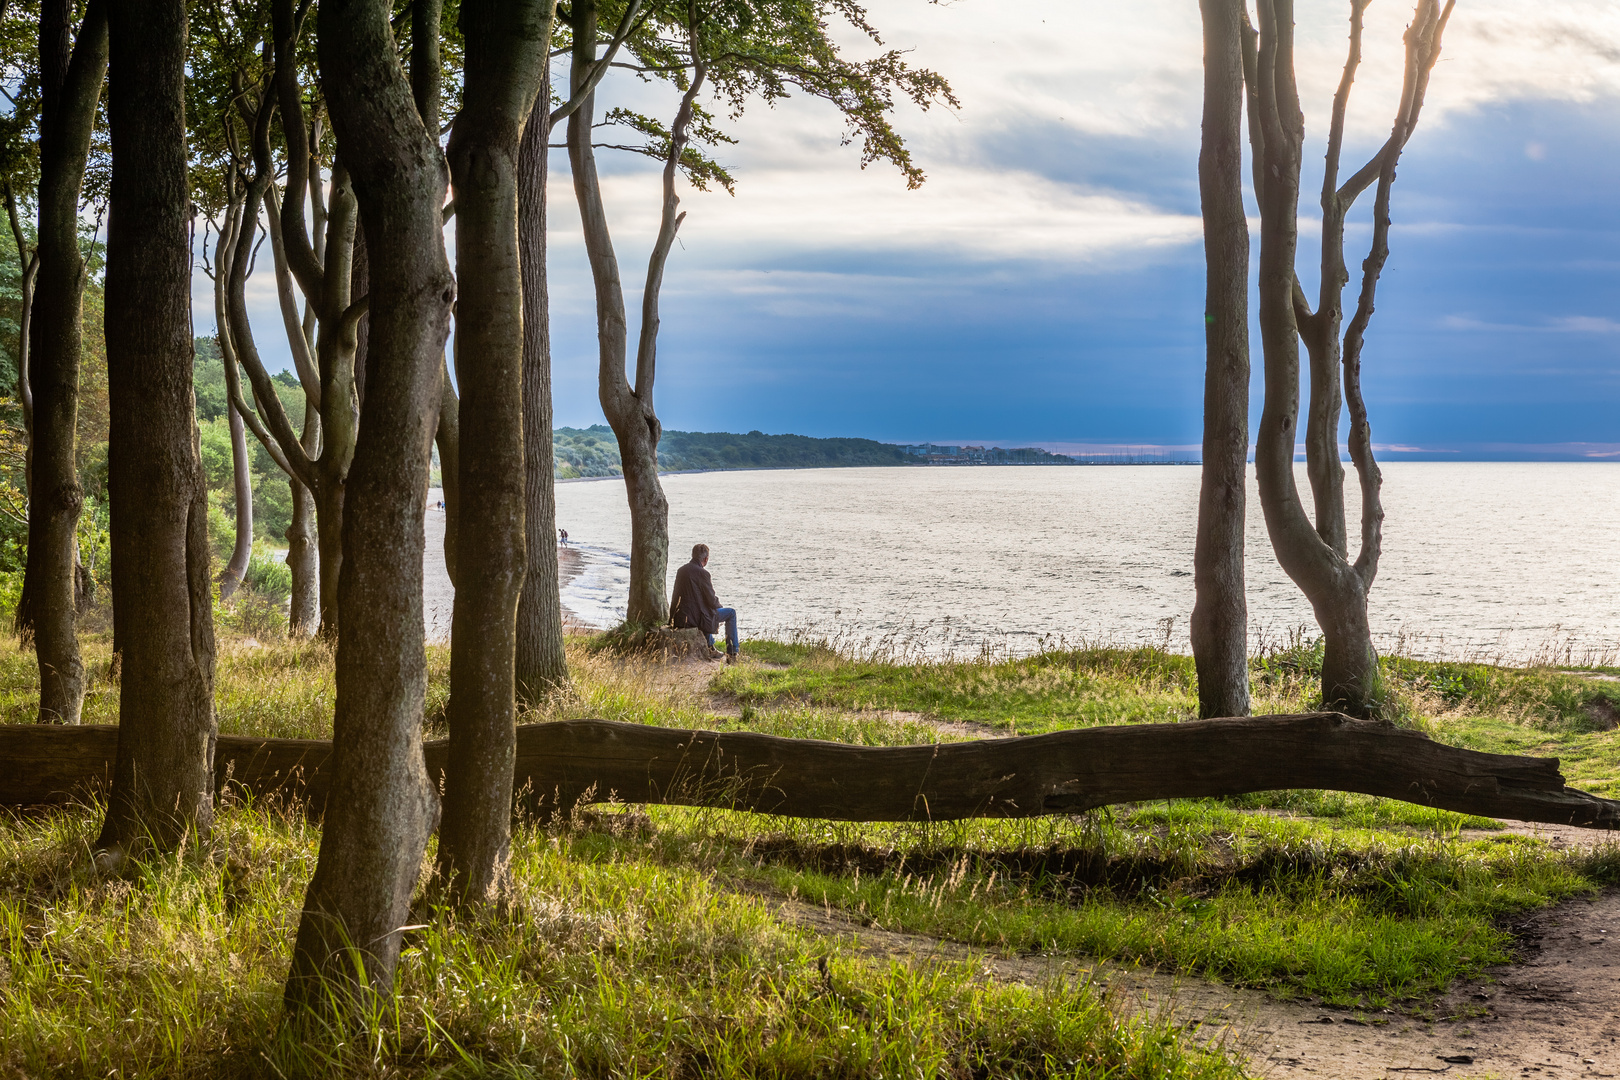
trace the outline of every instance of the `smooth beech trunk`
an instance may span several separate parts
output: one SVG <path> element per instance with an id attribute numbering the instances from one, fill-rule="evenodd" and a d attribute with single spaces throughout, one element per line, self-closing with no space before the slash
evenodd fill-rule
<path id="1" fill-rule="evenodd" d="M 289 599 L 289 637 L 300 640 L 316 636 L 320 627 L 318 540 L 315 501 L 310 489 L 289 473 L 289 487 L 292 504 L 292 514 L 285 536 L 289 544 L 287 559 L 293 585 Z M 318 458 L 320 446 L 320 414 L 318 409 L 306 400 L 301 444 L 307 457 Z"/>
<path id="2" fill-rule="evenodd" d="M 569 679 L 561 614 L 555 496 L 553 431 L 547 279 L 546 194 L 550 125 L 549 103 L 543 95 L 530 112 L 519 154 L 518 238 L 523 284 L 523 403 L 525 490 L 525 574 L 517 614 L 516 680 L 519 700 L 532 706 Z M 549 58 L 540 86 L 549 87 Z"/>
<path id="3" fill-rule="evenodd" d="M 235 503 L 235 535 L 232 556 L 221 573 L 219 580 L 221 600 L 228 599 L 243 582 L 251 559 L 253 540 L 253 489 L 245 424 L 239 412 L 232 407 L 228 411 L 232 450 L 233 476 L 233 495 Z"/>
<path id="4" fill-rule="evenodd" d="M 525 459 L 523 439 L 523 293 L 518 244 L 519 151 L 526 121 L 540 84 L 551 35 L 551 5 L 539 0 L 463 0 L 459 18 L 466 46 L 464 94 L 447 149 L 456 208 L 457 327 L 455 357 L 462 410 L 480 435 L 461 448 L 456 587 L 452 623 L 451 689 L 447 713 L 450 744 L 437 868 L 455 904 L 496 901 L 509 886 L 510 828 L 516 721 L 515 684 L 516 612 L 525 566 Z"/>
<path id="5" fill-rule="evenodd" d="M 23 227 L 14 190 L 10 181 L 5 179 L 3 186 L 7 215 L 23 271 L 19 285 L 19 328 L 16 342 L 17 370 L 17 393 L 23 421 L 26 441 L 24 464 L 24 493 L 31 493 L 31 451 L 34 427 L 32 394 L 29 371 L 33 298 L 39 265 L 37 246 L 31 252 Z"/>
<path id="6" fill-rule="evenodd" d="M 31 313 L 30 388 L 33 396 L 30 477 L 30 520 L 24 583 L 16 614 L 16 626 L 25 644 L 31 641 L 36 652 L 41 686 L 38 719 L 42 722 L 79 724 L 84 693 L 84 674 L 77 636 L 76 583 L 76 527 L 83 501 L 76 464 L 76 432 L 82 333 L 82 301 L 87 272 L 79 247 L 79 204 L 92 131 L 108 61 L 107 9 L 104 0 L 90 0 L 75 41 L 70 20 L 73 6 L 68 0 L 43 0 L 40 12 L 40 68 L 41 86 L 38 268 Z"/>
<path id="7" fill-rule="evenodd" d="M 440 40 L 443 0 L 411 0 L 410 7 L 412 27 L 410 72 L 413 96 L 425 127 L 436 140 L 441 130 L 441 103 L 442 65 Z M 444 514 L 443 554 L 447 575 L 454 587 L 457 581 L 457 550 L 460 516 L 460 445 L 459 402 L 447 358 L 443 364 L 438 426 L 434 436 L 439 460 Z"/>
<path id="8" fill-rule="evenodd" d="M 444 511 L 443 555 L 447 574 L 454 589 L 458 582 L 458 547 L 460 536 L 461 506 L 460 402 L 451 378 L 447 360 L 442 365 L 438 425 L 435 435 L 435 443 L 438 451 Z"/>
<path id="9" fill-rule="evenodd" d="M 124 0 L 110 9 L 109 118 L 113 161 L 107 246 L 106 317 L 110 412 L 109 482 L 115 636 L 121 646 L 119 748 L 98 859 L 114 863 L 149 842 L 167 849 L 190 833 L 204 836 L 212 822 L 212 762 L 216 729 L 212 698 L 215 655 L 207 526 L 206 480 L 200 463 L 192 384 L 191 249 L 185 118 L 186 0 Z"/>
<path id="10" fill-rule="evenodd" d="M 1243 0 L 1201 0 L 1204 35 L 1204 108 L 1199 174 L 1206 260 L 1206 358 L 1202 471 L 1195 557 L 1196 600 L 1191 619 L 1191 639 L 1196 664 L 1201 718 L 1244 716 L 1250 711 L 1244 557 L 1249 378 L 1248 297 L 1249 236 L 1242 189 Z"/>
<path id="11" fill-rule="evenodd" d="M 233 489 L 236 502 L 235 541 L 231 558 L 219 576 L 220 600 L 228 599 L 243 582 L 251 559 L 253 523 L 251 475 L 245 424 L 235 401 L 240 398 L 239 367 L 229 321 L 230 267 L 244 208 L 245 192 L 240 191 L 233 173 L 227 181 L 227 203 L 224 221 L 220 228 L 215 251 L 214 298 L 217 340 L 220 350 L 222 367 L 229 398 L 227 408 L 232 445 Z"/>
<path id="12" fill-rule="evenodd" d="M 1360 60 L 1363 12 L 1369 0 L 1351 0 L 1349 53 L 1333 103 L 1322 195 L 1323 221 L 1321 281 L 1317 308 L 1313 313 L 1296 276 L 1300 171 L 1304 131 L 1293 65 L 1293 8 L 1291 0 L 1259 0 L 1258 46 L 1245 46 L 1257 194 L 1261 212 L 1259 315 L 1265 361 L 1265 398 L 1256 450 L 1256 470 L 1267 527 L 1279 563 L 1310 601 L 1324 638 L 1323 705 L 1358 717 L 1376 717 L 1386 709 L 1385 692 L 1371 636 L 1367 602 L 1381 555 L 1381 477 L 1372 452 L 1370 429 L 1360 383 L 1360 356 L 1364 332 L 1372 313 L 1378 277 L 1388 256 L 1389 196 L 1400 154 L 1416 125 L 1453 3 L 1419 0 L 1406 34 L 1405 76 L 1391 136 L 1370 160 L 1341 185 L 1339 174 L 1347 104 Z M 1371 249 L 1365 261 L 1357 309 L 1341 341 L 1342 291 L 1350 279 L 1344 260 L 1344 220 L 1357 197 L 1377 181 Z M 1361 544 L 1353 563 L 1348 550 L 1337 427 L 1342 403 L 1351 413 L 1350 449 L 1361 487 Z M 1314 524 L 1302 503 L 1293 468 L 1300 396 L 1300 341 L 1309 352 L 1311 374 L 1305 443 L 1315 514 Z"/>
<path id="13" fill-rule="evenodd" d="M 436 427 L 442 358 L 456 289 L 443 244 L 441 214 L 448 182 L 444 155 L 421 121 L 395 53 L 388 0 L 327 0 L 318 8 L 318 53 L 323 85 L 341 157 L 346 163 L 360 204 L 369 264 L 370 306 L 366 403 L 347 481 L 336 671 L 332 798 L 326 814 L 317 866 L 307 891 L 287 986 L 287 1003 L 294 1011 L 355 1008 L 370 991 L 390 992 L 411 898 L 437 814 L 437 799 L 426 772 L 421 737 L 426 676 L 422 575 L 430 443 Z"/>
<path id="14" fill-rule="evenodd" d="M 618 443 L 631 520 L 630 576 L 626 620 L 631 625 L 661 625 L 667 622 L 668 503 L 657 475 L 657 450 L 662 428 L 653 406 L 654 356 L 638 351 L 635 387 L 626 379 L 627 329 L 622 283 L 603 204 L 592 144 L 594 92 L 590 93 L 568 119 L 567 146 L 595 289 L 599 346 L 599 400 Z M 570 76 L 570 96 L 586 87 L 595 67 L 598 18 L 596 0 L 577 0 L 571 11 L 572 50 Z M 657 293 L 663 266 L 656 247 L 643 304 L 654 312 L 652 332 L 656 334 Z M 666 231 L 674 239 L 666 221 L 660 231 L 660 245 Z M 648 333 L 644 313 L 643 342 Z"/>

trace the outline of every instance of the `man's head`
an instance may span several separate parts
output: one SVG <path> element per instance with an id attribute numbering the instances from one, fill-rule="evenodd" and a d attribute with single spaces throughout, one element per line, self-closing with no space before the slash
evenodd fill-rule
<path id="1" fill-rule="evenodd" d="M 710 552 L 709 546 L 700 543 L 695 545 L 692 550 L 692 560 L 702 565 L 706 565 Z"/>

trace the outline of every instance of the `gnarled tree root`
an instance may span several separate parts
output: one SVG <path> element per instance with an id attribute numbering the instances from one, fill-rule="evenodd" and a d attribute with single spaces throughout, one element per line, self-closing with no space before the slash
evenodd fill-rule
<path id="1" fill-rule="evenodd" d="M 1086 728 L 1031 737 L 900 747 L 866 747 L 747 733 L 670 729 L 598 720 L 565 721 L 519 727 L 515 785 L 521 805 L 531 813 L 547 814 L 594 801 L 709 806 L 789 816 L 854 821 L 914 821 L 1072 813 L 1111 804 L 1171 798 L 1225 796 L 1276 789 L 1321 789 L 1363 793 L 1443 809 L 1492 817 L 1610 829 L 1620 828 L 1620 804 L 1566 787 L 1556 759 L 1489 754 L 1448 746 L 1415 732 L 1326 712 L 1162 724 Z M 116 753 L 116 728 L 0 725 L 0 804 L 50 803 L 78 797 L 106 781 Z M 219 737 L 215 757 L 216 785 L 323 806 L 331 774 L 329 741 Z M 442 773 L 447 745 L 442 740 L 424 745 L 430 776 Z"/>

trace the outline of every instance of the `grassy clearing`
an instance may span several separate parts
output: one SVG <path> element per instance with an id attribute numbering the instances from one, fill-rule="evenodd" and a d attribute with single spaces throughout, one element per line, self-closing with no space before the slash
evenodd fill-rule
<path id="1" fill-rule="evenodd" d="M 1465 840 L 1449 820 L 1424 836 L 1400 829 L 1340 828 L 1330 821 L 1252 815 L 1212 801 L 1188 800 L 1063 819 L 901 826 L 811 822 L 663 808 L 631 816 L 641 827 L 620 844 L 682 866 L 702 865 L 721 879 L 843 911 L 858 924 L 940 937 L 1005 953 L 1090 957 L 1147 964 L 1334 1004 L 1368 1007 L 1423 999 L 1510 957 L 1502 917 L 1620 881 L 1620 851 L 1568 858 L 1535 839 L 1512 835 Z"/>
<path id="2" fill-rule="evenodd" d="M 511 917 L 466 925 L 425 910 L 406 950 L 397 1005 L 362 1031 L 301 1044 L 279 1033 L 281 981 L 319 834 L 300 817 L 228 805 L 207 848 L 148 865 L 126 880 L 96 879 L 84 850 L 99 821 L 94 806 L 0 819 L 0 1073 L 215 1075 L 1235 1076 L 1168 1026 L 1120 1023 L 1089 985 L 988 986 L 970 965 L 883 963 L 777 922 L 763 893 L 845 912 L 853 923 L 946 938 L 994 951 L 1137 962 L 1347 1006 L 1420 1005 L 1451 982 L 1510 956 L 1503 917 L 1620 881 L 1620 850 L 1569 856 L 1527 836 L 1466 834 L 1497 823 L 1339 792 L 1271 792 L 1239 799 L 1162 802 L 1061 819 L 906 826 L 836 824 L 677 808 L 612 809 L 519 828 L 513 854 L 519 894 Z M 711 691 L 742 713 L 717 715 L 699 679 L 574 642 L 571 686 L 523 718 L 531 722 L 587 716 L 679 727 L 724 727 L 872 745 L 905 745 L 947 739 L 931 720 L 973 720 L 1027 733 L 1090 724 L 1186 719 L 1196 707 L 1190 660 L 1153 649 L 1079 649 L 1019 660 L 936 663 L 851 657 L 811 643 L 748 642 L 749 664 L 713 670 Z M 1600 791 L 1620 777 L 1620 735 L 1599 729 L 1610 686 L 1575 672 L 1387 662 L 1404 721 L 1456 744 L 1501 752 L 1557 754 L 1578 785 Z M 216 679 L 222 732 L 329 738 L 333 693 L 330 652 L 319 645 L 262 647 L 239 643 L 223 648 Z M 1257 704 L 1275 712 L 1311 708 L 1316 654 L 1298 641 L 1255 661 Z M 31 721 L 32 657 L 0 649 L 0 718 Z M 86 720 L 114 719 L 117 683 L 104 642 L 86 646 L 96 689 Z M 449 654 L 430 649 L 429 737 L 442 735 Z"/>
<path id="3" fill-rule="evenodd" d="M 981 659 L 898 663 L 881 654 L 871 658 L 839 652 L 822 644 L 749 641 L 742 651 L 762 664 L 728 668 L 718 673 L 714 688 L 748 704 L 792 702 L 852 710 L 914 711 L 942 720 L 979 722 L 1025 735 L 1102 724 L 1179 721 L 1197 716 L 1196 674 L 1191 658 L 1146 645 L 1132 648 L 1092 646 L 999 661 Z M 1620 682 L 1599 679 L 1606 669 L 1515 668 L 1474 663 L 1445 663 L 1390 657 L 1382 661 L 1397 717 L 1410 723 L 1427 719 L 1488 718 L 1554 733 L 1586 733 L 1615 728 L 1620 721 Z M 1294 638 L 1288 645 L 1267 651 L 1250 662 L 1256 713 L 1302 711 L 1320 707 L 1321 643 Z"/>
<path id="4" fill-rule="evenodd" d="M 303 888 L 315 859 L 319 836 L 302 818 L 239 805 L 225 808 L 209 846 L 142 866 L 129 879 L 100 879 L 90 870 L 86 843 L 99 822 L 99 807 L 80 807 L 0 820 L 0 1071 L 23 1075 L 306 1076 L 599 1076 L 834 1077 L 931 1076 L 1221 1077 L 1238 1075 L 1222 1058 L 1184 1046 L 1171 1026 L 1117 1020 L 1099 993 L 1085 986 L 986 986 L 967 965 L 874 963 L 831 942 L 781 926 L 761 901 L 727 891 L 707 871 L 636 851 L 619 830 L 521 826 L 512 852 L 517 891 L 510 914 L 470 923 L 423 911 L 402 955 L 399 997 L 362 1031 L 330 1032 L 302 1043 L 281 1032 L 280 993 Z"/>

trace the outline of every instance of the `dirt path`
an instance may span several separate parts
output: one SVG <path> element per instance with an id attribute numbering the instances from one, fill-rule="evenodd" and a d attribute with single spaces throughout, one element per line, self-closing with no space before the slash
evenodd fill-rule
<path id="1" fill-rule="evenodd" d="M 1085 980 L 1105 990 L 1112 1006 L 1124 1014 L 1170 1019 L 1183 1025 L 1201 1042 L 1234 1053 L 1257 1076 L 1360 1080 L 1435 1075 L 1457 1078 L 1520 1077 L 1620 1077 L 1620 946 L 1620 891 L 1610 890 L 1594 901 L 1576 900 L 1526 918 L 1516 929 L 1523 952 L 1521 963 L 1492 970 L 1489 979 L 1458 986 L 1440 1002 L 1432 1021 L 1387 1010 L 1370 1014 L 1274 999 L 1264 993 L 1103 962 L 1061 957 L 1011 957 L 927 937 L 859 926 L 836 911 L 780 899 L 770 900 L 783 920 L 848 942 L 872 957 L 922 963 L 941 959 L 977 964 L 985 978 L 1043 986 L 1056 979 Z"/>

